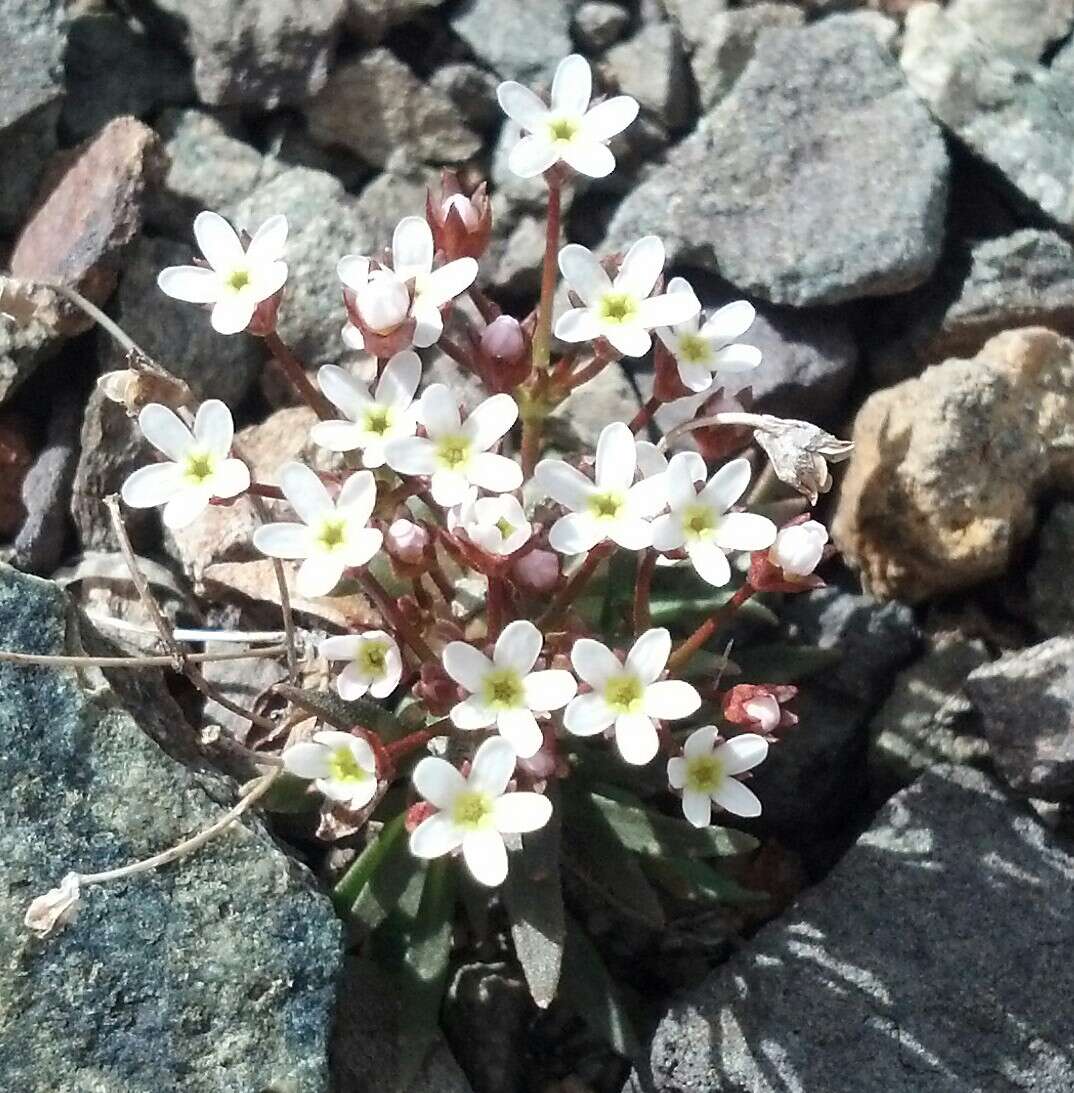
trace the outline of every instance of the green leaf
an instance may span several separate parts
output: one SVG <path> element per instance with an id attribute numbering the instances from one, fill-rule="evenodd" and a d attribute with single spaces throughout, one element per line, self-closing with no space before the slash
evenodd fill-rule
<path id="1" fill-rule="evenodd" d="M 693 902 L 712 902 L 729 906 L 750 906 L 767 902 L 769 897 L 766 893 L 748 889 L 722 874 L 706 862 L 695 859 L 679 857 L 647 858 L 644 863 L 645 871 L 671 895 L 681 900 Z"/>
<path id="2" fill-rule="evenodd" d="M 561 888 L 560 855 L 561 825 L 558 802 L 555 798 L 552 820 L 542 829 L 524 836 L 521 852 L 513 855 L 509 875 L 502 893 L 509 917 L 515 950 L 534 1000 L 539 1007 L 546 1008 L 555 997 L 561 972 L 565 934 L 565 915 Z"/>
<path id="3" fill-rule="evenodd" d="M 330 724 L 340 724 L 350 726 L 360 726 L 375 731 L 382 740 L 388 743 L 406 734 L 397 718 L 389 711 L 377 703 L 364 698 L 344 702 L 334 691 L 298 688 L 282 683 L 274 687 L 277 693 Z"/>
<path id="4" fill-rule="evenodd" d="M 741 681 L 753 683 L 791 683 L 810 677 L 839 663 L 843 654 L 837 649 L 823 649 L 815 646 L 789 643 L 770 643 L 735 649 L 735 658 L 741 669 Z"/>
<path id="5" fill-rule="evenodd" d="M 566 1004 L 588 1024 L 591 1029 L 617 1053 L 629 1059 L 640 1054 L 639 1042 L 630 1019 L 611 975 L 600 954 L 581 927 L 573 918 L 568 916 L 566 927 L 566 947 L 561 980 L 561 995 Z"/>
<path id="6" fill-rule="evenodd" d="M 318 810 L 323 798 L 313 789 L 310 781 L 284 771 L 277 776 L 269 790 L 259 799 L 258 806 L 267 810 L 283 814 L 299 814 Z"/>
<path id="7" fill-rule="evenodd" d="M 403 904 L 404 896 L 413 886 L 415 877 L 424 875 L 419 860 L 411 854 L 403 828 L 404 818 L 400 816 L 392 824 L 398 823 L 398 828 L 394 828 L 387 843 L 379 853 L 372 851 L 373 859 L 367 867 L 362 865 L 362 855 L 351 870 L 359 870 L 358 877 L 348 885 L 350 870 L 340 883 L 358 891 L 346 913 L 352 922 L 368 931 L 376 929 L 395 908 Z M 368 878 L 362 883 L 361 869 L 368 869 Z M 336 892 L 337 907 L 340 901 L 338 886 Z"/>
<path id="8" fill-rule="evenodd" d="M 405 813 L 401 813 L 392 820 L 385 824 L 381 830 L 365 847 L 334 888 L 332 898 L 338 913 L 344 916 L 349 914 L 354 904 L 394 846 L 399 842 L 405 832 Z"/>

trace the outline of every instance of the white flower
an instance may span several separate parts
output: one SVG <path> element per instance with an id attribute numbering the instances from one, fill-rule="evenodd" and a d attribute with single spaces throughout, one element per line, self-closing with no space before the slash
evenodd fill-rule
<path id="1" fill-rule="evenodd" d="M 377 629 L 357 634 L 330 637 L 321 642 L 319 649 L 320 655 L 331 661 L 344 661 L 348 662 L 336 681 L 336 689 L 342 699 L 349 701 L 362 697 L 367 693 L 378 699 L 387 697 L 399 684 L 402 673 L 402 660 L 398 645 L 388 633 Z"/>
<path id="2" fill-rule="evenodd" d="M 402 474 L 431 476 L 432 495 L 439 505 L 452 506 L 464 500 L 470 484 L 498 493 L 517 489 L 522 483 L 522 471 L 518 464 L 504 456 L 489 451 L 513 426 L 518 416 L 518 406 L 508 394 L 497 394 L 478 404 L 463 423 L 455 398 L 444 384 L 433 384 L 425 390 L 419 402 L 418 417 L 428 436 L 393 439 L 385 447 L 386 461 L 392 469 Z"/>
<path id="3" fill-rule="evenodd" d="M 787 577 L 805 577 L 812 573 L 823 558 L 823 552 L 828 539 L 827 529 L 819 521 L 810 520 L 786 527 L 779 531 L 768 555 L 769 562 L 780 568 Z"/>
<path id="4" fill-rule="evenodd" d="M 232 226 L 216 212 L 203 211 L 194 219 L 194 235 L 210 268 L 195 266 L 166 267 L 158 276 L 158 287 L 174 299 L 201 304 L 213 304 L 210 323 L 219 334 L 233 334 L 246 330 L 258 305 L 278 292 L 287 280 L 288 268 L 283 259 L 288 229 L 286 218 L 281 215 L 272 216 L 258 228 L 246 249 Z"/>
<path id="5" fill-rule="evenodd" d="M 408 318 L 414 318 L 416 325 L 412 340 L 415 347 L 422 348 L 432 345 L 440 338 L 443 326 L 440 308 L 472 286 L 478 271 L 477 261 L 469 257 L 459 258 L 433 270 L 435 252 L 432 232 L 424 217 L 410 216 L 400 221 L 392 236 L 392 270 L 371 270 L 369 258 L 350 254 L 339 261 L 337 268 L 339 278 L 356 293 L 356 304 L 363 321 L 377 333 L 388 333 Z M 351 348 L 360 349 L 365 346 L 361 334 L 351 323 L 344 328 L 344 339 Z"/>
<path id="6" fill-rule="evenodd" d="M 204 511 L 213 497 L 230 498 L 243 492 L 250 486 L 250 475 L 246 464 L 230 456 L 234 428 L 231 413 L 220 400 L 207 400 L 198 408 L 192 432 L 172 410 L 156 402 L 143 407 L 138 419 L 142 434 L 171 461 L 156 463 L 136 470 L 124 482 L 121 493 L 126 504 L 136 509 L 164 505 L 163 520 L 166 526 L 174 530 L 188 526 Z"/>
<path id="7" fill-rule="evenodd" d="M 347 420 L 320 421 L 313 425 L 310 436 L 315 443 L 331 451 L 342 452 L 361 449 L 364 467 L 379 468 L 385 463 L 384 447 L 388 440 L 415 435 L 418 415 L 413 404 L 421 373 L 421 363 L 416 353 L 407 349 L 389 358 L 371 396 L 367 387 L 339 366 L 325 365 L 318 371 L 318 382 L 324 395 L 343 412 Z"/>
<path id="8" fill-rule="evenodd" d="M 754 793 L 733 776 L 748 771 L 763 761 L 768 752 L 768 742 L 761 736 L 754 734 L 740 734 L 716 747 L 717 729 L 713 726 L 704 726 L 693 732 L 685 742 L 683 756 L 670 759 L 667 768 L 669 782 L 672 788 L 681 790 L 684 816 L 695 827 L 706 827 L 711 821 L 711 806 L 713 801 L 730 813 L 743 817 L 756 817 L 762 813 L 761 803 Z"/>
<path id="9" fill-rule="evenodd" d="M 567 311 L 556 322 L 555 335 L 570 344 L 604 337 L 622 355 L 632 357 L 642 357 L 651 347 L 650 329 L 679 324 L 697 314 L 700 304 L 693 294 L 679 293 L 650 296 L 666 262 L 664 246 L 657 236 L 646 236 L 633 244 L 627 252 L 613 281 L 590 250 L 578 244 L 568 244 L 559 253 L 560 272 L 584 305 Z"/>
<path id="10" fill-rule="evenodd" d="M 631 97 L 622 95 L 611 98 L 591 108 L 592 76 L 589 64 L 581 55 L 567 56 L 558 66 L 552 83 L 550 108 L 531 90 L 514 81 L 503 82 L 498 88 L 497 97 L 504 112 L 527 132 L 510 152 L 509 168 L 522 178 L 536 177 L 561 160 L 582 174 L 597 178 L 607 176 L 615 168 L 615 158 L 605 143 L 635 121 L 640 105 Z"/>
<path id="11" fill-rule="evenodd" d="M 499 556 L 507 556 L 520 549 L 532 536 L 532 528 L 519 501 L 513 495 L 505 494 L 495 497 L 477 498 L 471 495 L 459 507 L 452 521 L 454 525 L 464 531 L 470 541 L 488 553 Z"/>
<path id="12" fill-rule="evenodd" d="M 653 478 L 667 471 L 669 464 L 668 456 L 655 444 L 646 440 L 639 440 L 635 442 L 637 457 L 637 471 L 645 479 Z M 686 464 L 694 481 L 698 483 L 704 482 L 707 476 L 707 467 L 703 458 L 699 453 L 691 451 L 681 453 L 687 460 Z"/>
<path id="13" fill-rule="evenodd" d="M 680 378 L 685 386 L 697 393 L 706 392 L 716 384 L 727 387 L 723 377 L 730 377 L 732 386 L 757 368 L 762 358 L 761 351 L 754 346 L 734 341 L 750 328 L 755 318 L 755 309 L 746 301 L 737 301 L 720 308 L 702 324 L 699 300 L 695 315 L 677 324 L 659 327 L 657 334 L 676 361 Z M 677 277 L 668 282 L 668 295 L 682 295 L 697 299 L 691 286 L 684 278 Z M 744 386 L 740 381 L 736 390 Z"/>
<path id="14" fill-rule="evenodd" d="M 554 549 L 565 554 L 581 554 L 607 538 L 627 549 L 644 549 L 652 543 L 652 525 L 648 522 L 667 502 L 660 475 L 634 484 L 637 454 L 634 436 L 623 422 L 614 422 L 604 427 L 598 439 L 595 466 L 595 483 L 575 468 L 560 460 L 542 460 L 536 467 L 534 479 L 540 490 L 572 511 L 555 522 L 548 540 Z"/>
<path id="15" fill-rule="evenodd" d="M 778 728 L 782 719 L 782 711 L 778 701 L 772 694 L 761 694 L 742 703 L 742 709 L 749 718 L 757 724 L 763 734 L 770 734 Z"/>
<path id="16" fill-rule="evenodd" d="M 302 522 L 271 523 L 256 529 L 253 540 L 256 548 L 268 556 L 289 559 L 305 559 L 298 570 L 296 586 L 301 595 L 311 597 L 327 595 L 336 587 L 346 568 L 364 566 L 382 545 L 381 530 L 366 527 L 376 501 L 376 484 L 371 471 L 363 470 L 352 474 L 345 482 L 334 503 L 318 475 L 302 464 L 293 462 L 285 465 L 278 474 L 280 487 Z"/>
<path id="17" fill-rule="evenodd" d="M 428 756 L 419 762 L 413 772 L 413 784 L 423 798 L 440 810 L 423 821 L 410 836 L 410 849 L 415 856 L 425 859 L 440 857 L 460 847 L 468 869 L 479 882 L 489 887 L 501 884 L 507 878 L 508 864 L 504 834 L 521 834 L 542 828 L 551 817 L 552 805 L 546 796 L 531 792 L 505 792 L 515 770 L 516 752 L 506 739 L 494 737 L 483 742 L 474 756 L 469 776 L 465 777 L 446 760 Z"/>
<path id="18" fill-rule="evenodd" d="M 648 763 L 658 752 L 659 739 L 654 719 L 673 720 L 689 716 L 700 707 L 701 699 L 694 687 L 684 681 L 659 679 L 665 668 L 671 652 L 671 637 L 665 628 L 653 628 L 640 635 L 627 655 L 625 665 L 602 643 L 586 638 L 576 641 L 570 654 L 576 674 L 593 689 L 573 699 L 566 709 L 563 722 L 567 730 L 575 735 L 586 736 L 600 733 L 613 726 L 616 744 L 624 760 L 637 765 Z"/>
<path id="19" fill-rule="evenodd" d="M 748 461 L 740 458 L 725 464 L 698 493 L 690 466 L 685 457 L 689 453 L 680 453 L 672 458 L 664 478 L 671 512 L 654 520 L 652 541 L 656 550 L 667 552 L 684 548 L 693 567 L 704 581 L 717 587 L 727 584 L 732 576 L 726 551 L 753 551 L 771 546 L 776 537 L 776 527 L 769 519 L 755 514 L 727 512 L 746 491 L 752 470 Z"/>
<path id="20" fill-rule="evenodd" d="M 482 729 L 495 724 L 500 735 L 510 741 L 521 758 L 531 758 L 541 747 L 543 736 L 533 713 L 562 709 L 577 692 L 577 682 L 568 671 L 556 669 L 532 671 L 543 646 L 543 638 L 537 627 L 527 620 L 518 620 L 506 626 L 495 643 L 492 660 L 466 642 L 452 641 L 443 650 L 442 659 L 445 671 L 471 695 L 451 709 L 450 718 L 457 727 L 464 730 Z"/>
<path id="21" fill-rule="evenodd" d="M 284 750 L 281 756 L 284 769 L 297 777 L 314 780 L 315 786 L 325 797 L 357 809 L 369 803 L 376 793 L 378 782 L 375 756 L 369 743 L 363 738 L 339 731 L 321 731 L 314 734 L 311 740 L 292 745 Z"/>

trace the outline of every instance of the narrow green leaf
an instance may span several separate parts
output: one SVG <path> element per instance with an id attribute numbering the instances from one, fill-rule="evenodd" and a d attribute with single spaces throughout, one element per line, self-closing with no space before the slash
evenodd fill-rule
<path id="1" fill-rule="evenodd" d="M 346 916 L 387 855 L 405 833 L 405 813 L 401 813 L 385 824 L 379 833 L 365 847 L 334 888 L 332 898 L 338 913 Z"/>
<path id="2" fill-rule="evenodd" d="M 680 857 L 646 858 L 643 865 L 647 873 L 671 895 L 681 900 L 693 902 L 712 902 L 728 906 L 749 906 L 766 902 L 769 898 L 766 893 L 748 889 L 722 874 L 705 861 Z"/>
<path id="3" fill-rule="evenodd" d="M 789 643 L 769 643 L 735 650 L 735 658 L 741 669 L 741 681 L 753 683 L 792 683 L 817 674 L 839 663 L 843 655 L 836 649 L 823 649 L 815 646 Z"/>
<path id="4" fill-rule="evenodd" d="M 403 836 L 403 824 L 394 830 L 390 840 L 370 866 L 368 880 L 357 886 L 358 890 L 348 912 L 352 922 L 368 931 L 376 929 L 403 900 L 404 895 L 413 884 L 415 876 L 423 875 L 420 862 L 410 853 L 407 839 Z"/>
<path id="5" fill-rule="evenodd" d="M 276 692 L 331 724 L 360 725 L 376 732 L 386 743 L 404 735 L 404 731 L 394 715 L 376 702 L 363 698 L 344 702 L 334 691 L 298 688 L 282 683 L 275 687 Z"/>

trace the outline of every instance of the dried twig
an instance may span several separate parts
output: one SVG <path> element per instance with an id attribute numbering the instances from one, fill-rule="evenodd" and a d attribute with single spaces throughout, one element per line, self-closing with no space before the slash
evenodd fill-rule
<path id="1" fill-rule="evenodd" d="M 33 665 L 67 667 L 93 667 L 129 669 L 164 667 L 174 666 L 174 658 L 170 655 L 101 656 L 36 654 L 4 651 L 0 650 L 0 662 L 6 662 Z M 273 658 L 282 655 L 285 651 L 283 644 L 255 650 L 214 653 L 184 653 L 183 660 L 188 663 L 209 663 L 240 660 Z"/>

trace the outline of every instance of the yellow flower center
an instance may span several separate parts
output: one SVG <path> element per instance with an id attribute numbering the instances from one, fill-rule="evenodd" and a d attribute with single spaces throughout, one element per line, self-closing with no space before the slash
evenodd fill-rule
<path id="1" fill-rule="evenodd" d="M 609 292 L 600 299 L 598 310 L 600 317 L 607 322 L 615 324 L 623 324 L 633 321 L 636 317 L 639 309 L 637 300 L 628 293 L 614 292 Z"/>
<path id="2" fill-rule="evenodd" d="M 505 710 L 517 708 L 523 704 L 523 687 L 518 673 L 513 668 L 494 669 L 486 676 L 483 685 L 482 698 L 486 705 L 495 710 Z"/>
<path id="3" fill-rule="evenodd" d="M 614 520 L 619 516 L 625 504 L 625 500 L 622 494 L 610 491 L 594 493 L 588 500 L 589 513 L 599 520 Z"/>
<path id="4" fill-rule="evenodd" d="M 516 530 L 515 526 L 510 523 L 504 516 L 496 521 L 495 526 L 500 533 L 504 540 L 508 539 Z"/>
<path id="5" fill-rule="evenodd" d="M 240 268 L 232 271 L 226 279 L 227 286 L 233 291 L 238 292 L 245 288 L 250 284 L 251 278 L 247 269 Z"/>
<path id="6" fill-rule="evenodd" d="M 333 751 L 328 763 L 330 780 L 355 784 L 367 781 L 372 775 L 361 766 L 351 750 L 344 746 Z"/>
<path id="7" fill-rule="evenodd" d="M 488 794 L 474 790 L 466 790 L 458 795 L 451 809 L 452 818 L 457 826 L 467 830 L 475 831 L 489 826 L 493 809 L 493 800 Z"/>
<path id="8" fill-rule="evenodd" d="M 617 715 L 637 713 L 641 711 L 644 693 L 644 688 L 638 677 L 632 674 L 623 674 L 612 679 L 606 685 L 604 695 L 605 702 Z"/>
<path id="9" fill-rule="evenodd" d="M 550 138 L 557 143 L 569 143 L 577 136 L 580 130 L 580 126 L 576 120 L 569 118 L 561 117 L 552 119 L 549 123 L 548 130 Z"/>
<path id="10" fill-rule="evenodd" d="M 383 436 L 390 428 L 392 423 L 391 412 L 388 407 L 374 406 L 365 411 L 365 430 L 378 436 Z"/>
<path id="11" fill-rule="evenodd" d="M 388 647 L 386 643 L 378 641 L 367 641 L 360 645 L 356 659 L 361 670 L 367 675 L 374 678 L 378 678 L 386 674 L 386 664 L 388 652 Z"/>
<path id="12" fill-rule="evenodd" d="M 346 524 L 344 519 L 337 517 L 331 517 L 324 520 L 316 537 L 317 542 L 322 549 L 329 552 L 337 551 L 344 546 L 346 539 Z"/>
<path id="13" fill-rule="evenodd" d="M 449 470 L 456 471 L 465 465 L 469 460 L 471 452 L 471 443 L 467 438 L 460 436 L 442 438 L 438 443 L 437 452 L 437 457 L 442 466 Z"/>
<path id="14" fill-rule="evenodd" d="M 711 348 L 708 342 L 698 334 L 685 334 L 680 337 L 678 342 L 679 356 L 687 363 L 708 364 L 711 353 Z"/>
<path id="15" fill-rule="evenodd" d="M 688 507 L 683 511 L 682 522 L 683 530 L 687 539 L 694 541 L 707 539 L 711 537 L 719 522 L 717 515 L 709 506 L 699 503 Z"/>
<path id="16" fill-rule="evenodd" d="M 709 794 L 719 787 L 724 778 L 723 764 L 714 755 L 703 755 L 688 760 L 685 782 L 685 787 L 688 791 Z"/>
<path id="17" fill-rule="evenodd" d="M 199 452 L 190 452 L 186 457 L 183 470 L 183 476 L 190 485 L 202 486 L 213 474 L 215 469 L 213 457 L 209 453 Z"/>

